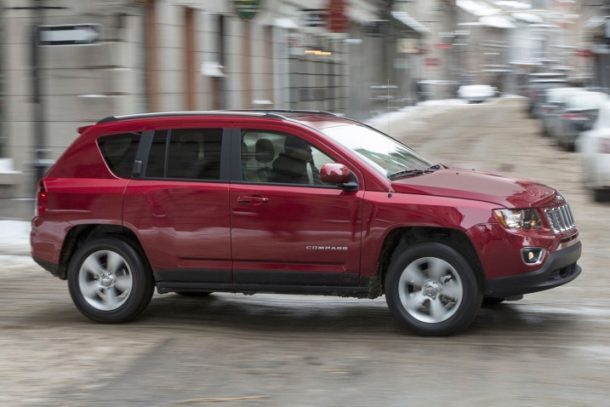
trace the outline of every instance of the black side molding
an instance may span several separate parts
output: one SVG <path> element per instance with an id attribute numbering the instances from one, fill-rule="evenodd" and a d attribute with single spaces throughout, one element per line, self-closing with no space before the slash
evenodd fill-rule
<path id="1" fill-rule="evenodd" d="M 298 294 L 323 295 L 363 298 L 374 298 L 378 295 L 371 295 L 370 287 L 354 286 L 290 285 L 276 284 L 246 284 L 224 283 L 207 283 L 185 282 L 160 281 L 156 283 L 158 293 L 162 294 L 172 292 L 196 292 L 200 291 L 217 292 L 226 292 L 250 294 L 263 293 Z"/>

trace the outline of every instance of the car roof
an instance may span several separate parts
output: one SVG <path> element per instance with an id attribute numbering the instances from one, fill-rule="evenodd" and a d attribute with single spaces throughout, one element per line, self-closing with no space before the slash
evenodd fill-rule
<path id="1" fill-rule="evenodd" d="M 96 124 L 104 124 L 123 123 L 135 120 L 145 119 L 186 118 L 228 118 L 232 117 L 246 119 L 271 119 L 298 122 L 304 125 L 320 129 L 327 127 L 343 124 L 363 124 L 352 119 L 346 118 L 332 112 L 308 110 L 291 110 L 274 109 L 270 110 L 229 110 L 207 111 L 174 111 L 143 113 L 106 117 L 98 121 Z"/>
<path id="2" fill-rule="evenodd" d="M 537 79 L 530 81 L 530 84 L 536 84 L 555 83 L 567 83 L 566 79 L 557 78 L 553 78 L 551 79 Z"/>
<path id="3" fill-rule="evenodd" d="M 600 92 L 590 92 L 584 91 L 577 94 L 571 96 L 567 101 L 567 107 L 573 109 L 598 109 L 608 101 L 608 95 L 604 93 Z"/>
<path id="4" fill-rule="evenodd" d="M 319 111 L 278 110 L 214 110 L 210 111 L 169 111 L 161 112 L 139 113 L 127 115 L 111 116 L 106 117 L 98 121 L 97 124 L 129 120 L 149 118 L 156 118 L 179 117 L 186 116 L 190 117 L 213 116 L 226 116 L 249 117 L 265 117 L 276 118 L 282 116 L 307 113 L 308 114 L 324 114 L 333 115 L 332 113 Z"/>
<path id="5" fill-rule="evenodd" d="M 549 102 L 560 102 L 564 99 L 576 93 L 583 92 L 587 92 L 583 88 L 577 87 L 558 87 L 554 88 L 550 88 L 546 90 L 547 98 Z"/>
<path id="6" fill-rule="evenodd" d="M 565 72 L 540 72 L 536 73 L 531 73 L 528 75 L 532 78 L 557 77 L 564 76 L 565 78 Z"/>

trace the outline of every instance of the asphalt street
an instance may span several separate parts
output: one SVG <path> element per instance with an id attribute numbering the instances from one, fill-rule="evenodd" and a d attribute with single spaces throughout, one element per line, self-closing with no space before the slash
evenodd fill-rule
<path id="1" fill-rule="evenodd" d="M 88 322 L 72 305 L 65 282 L 50 276 L 25 256 L 3 252 L 0 259 L 0 405 L 92 406 L 186 406 L 209 405 L 236 406 L 494 406 L 610 406 L 610 204 L 594 203 L 582 186 L 578 154 L 561 151 L 539 133 L 539 124 L 523 114 L 523 99 L 504 99 L 478 105 L 434 105 L 413 109 L 375 123 L 433 160 L 465 168 L 477 168 L 516 177 L 534 179 L 558 188 L 570 203 L 583 240 L 582 275 L 569 285 L 527 296 L 523 300 L 483 309 L 470 329 L 462 335 L 446 338 L 419 338 L 400 329 L 391 318 L 384 299 L 364 300 L 325 297 L 215 294 L 207 298 L 184 298 L 173 294 L 157 295 L 139 320 L 125 325 L 104 325 Z"/>

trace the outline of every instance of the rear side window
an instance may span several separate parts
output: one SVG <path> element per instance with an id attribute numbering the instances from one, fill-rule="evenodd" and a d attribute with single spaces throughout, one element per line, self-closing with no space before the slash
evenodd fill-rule
<path id="1" fill-rule="evenodd" d="M 103 157 L 111 171 L 117 176 L 123 178 L 130 178 L 132 175 L 134 163 L 140 135 L 136 133 L 128 133 L 109 136 L 105 136 L 98 139 L 98 144 L 102 153 Z"/>
<path id="2" fill-rule="evenodd" d="M 185 179 L 192 180 L 220 180 L 221 150 L 223 129 L 173 129 L 169 130 L 157 131 L 154 136 L 146 168 L 145 178 L 153 178 Z"/>

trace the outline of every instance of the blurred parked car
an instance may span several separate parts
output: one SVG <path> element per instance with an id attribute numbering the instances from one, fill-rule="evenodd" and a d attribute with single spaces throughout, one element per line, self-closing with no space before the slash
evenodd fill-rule
<path id="1" fill-rule="evenodd" d="M 470 103 L 481 103 L 492 97 L 496 96 L 496 89 L 490 85 L 476 84 L 474 85 L 467 85 L 461 86 L 458 90 L 458 94 L 459 98 L 466 100 Z"/>
<path id="2" fill-rule="evenodd" d="M 529 82 L 525 94 L 529 98 L 528 111 L 530 117 L 535 118 L 539 117 L 540 111 L 540 106 L 544 101 L 544 97 L 547 89 L 563 87 L 567 87 L 567 81 L 562 78 L 551 78 L 547 79 L 534 79 Z"/>
<path id="3" fill-rule="evenodd" d="M 561 112 L 565 104 L 566 99 L 577 92 L 583 91 L 583 88 L 569 87 L 562 87 L 560 88 L 551 88 L 546 90 L 543 103 L 541 103 L 540 110 L 540 115 L 542 122 L 542 130 L 544 135 L 549 136 L 553 136 L 558 127 L 558 124 Z"/>
<path id="4" fill-rule="evenodd" d="M 600 107 L 608 101 L 608 95 L 601 92 L 588 92 L 583 91 L 572 95 L 566 99 L 565 106 L 560 115 L 557 130 L 553 135 L 560 146 L 568 150 L 573 150 L 576 140 L 581 132 L 590 130 L 598 115 Z"/>
<path id="5" fill-rule="evenodd" d="M 596 201 L 602 201 L 607 200 L 610 196 L 610 102 L 606 102 L 600 109 L 599 116 L 591 130 L 582 133 L 577 143 L 577 148 L 582 154 L 581 158 L 583 169 L 583 176 L 585 184 L 593 192 L 593 196 Z"/>

